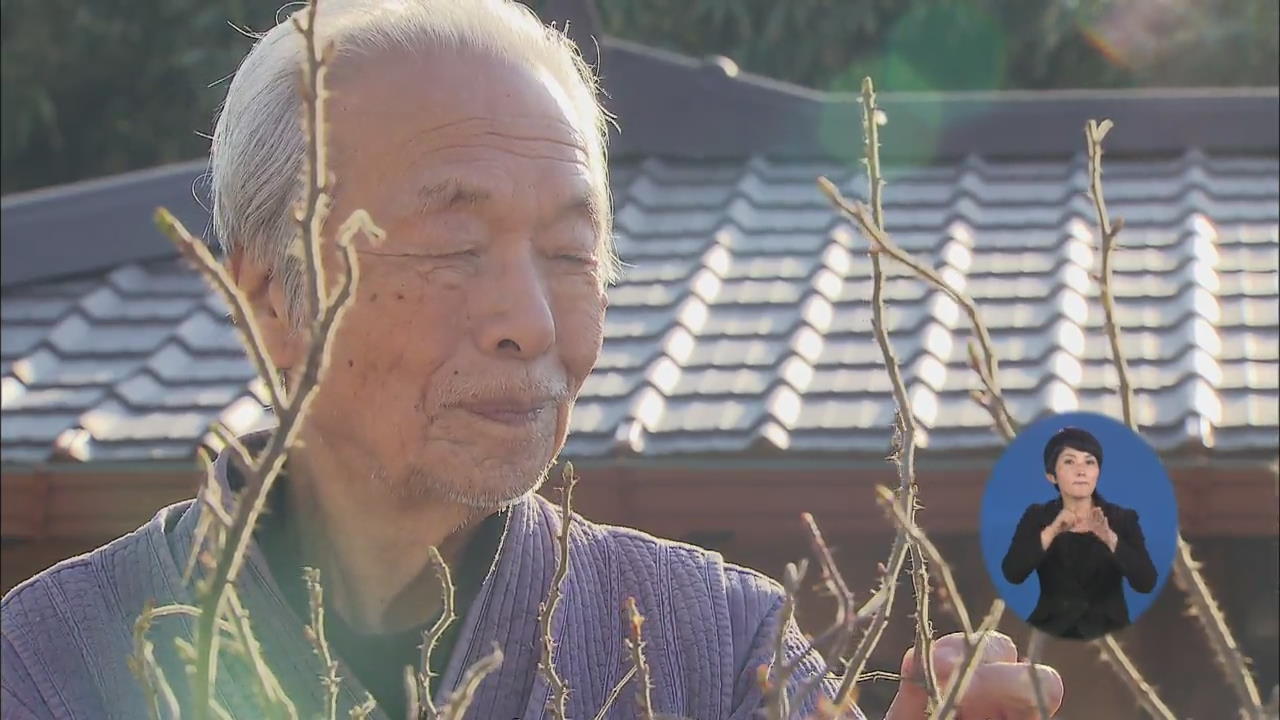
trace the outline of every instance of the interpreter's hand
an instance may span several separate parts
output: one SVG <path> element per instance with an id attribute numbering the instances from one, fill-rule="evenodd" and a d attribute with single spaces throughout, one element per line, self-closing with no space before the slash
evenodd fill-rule
<path id="1" fill-rule="evenodd" d="M 1075 528 L 1081 519 L 1077 515 L 1067 508 L 1063 508 L 1049 525 L 1050 532 L 1055 535 Z"/>
<path id="2" fill-rule="evenodd" d="M 1094 507 L 1088 516 L 1087 523 L 1087 529 L 1094 534 L 1100 539 L 1110 548 L 1114 550 L 1118 537 L 1114 531 L 1110 528 L 1108 519 L 1102 509 L 1098 507 Z"/>
<path id="3" fill-rule="evenodd" d="M 960 702 L 957 715 L 958 720 L 1034 720 L 1040 718 L 1028 663 L 1018 661 L 1017 647 L 1007 635 L 992 631 L 982 657 Z M 926 717 L 927 697 L 913 646 L 905 653 L 901 667 L 902 682 L 884 720 L 921 720 Z M 956 632 L 939 638 L 934 643 L 932 655 L 940 694 L 944 693 L 951 674 L 958 668 L 965 654 L 964 634 Z M 1051 717 L 1061 705 L 1064 689 L 1060 674 L 1048 665 L 1037 664 L 1035 668 L 1048 712 Z"/>

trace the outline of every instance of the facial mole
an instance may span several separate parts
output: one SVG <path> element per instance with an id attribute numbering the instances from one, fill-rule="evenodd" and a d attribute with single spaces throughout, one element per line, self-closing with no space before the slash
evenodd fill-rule
<path id="1" fill-rule="evenodd" d="M 396 293 L 396 299 L 401 301 L 405 299 L 403 293 Z"/>
<path id="2" fill-rule="evenodd" d="M 371 294 L 370 298 L 370 302 L 376 302 L 378 298 L 378 294 L 376 292 Z"/>
<path id="3" fill-rule="evenodd" d="M 354 366 L 354 361 L 349 359 L 347 363 L 347 364 L 349 368 Z"/>

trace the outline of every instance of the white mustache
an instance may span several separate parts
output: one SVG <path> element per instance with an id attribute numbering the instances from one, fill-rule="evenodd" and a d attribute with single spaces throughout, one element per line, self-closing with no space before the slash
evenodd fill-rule
<path id="1" fill-rule="evenodd" d="M 524 376 L 512 374 L 484 377 L 468 377 L 461 375 L 449 378 L 447 382 L 431 389 L 430 393 L 438 407 L 450 407 L 462 404 L 500 402 L 514 402 L 532 405 L 564 402 L 570 399 L 572 394 L 569 388 L 567 378 L 563 369 L 555 369 Z"/>

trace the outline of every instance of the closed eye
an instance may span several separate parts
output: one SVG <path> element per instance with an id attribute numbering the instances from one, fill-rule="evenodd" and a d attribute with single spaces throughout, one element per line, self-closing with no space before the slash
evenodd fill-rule
<path id="1" fill-rule="evenodd" d="M 552 260 L 577 266 L 586 267 L 592 267 L 596 265 L 597 261 L 595 256 L 591 254 L 577 253 L 559 253 L 551 256 Z"/>
<path id="2" fill-rule="evenodd" d="M 429 254 L 424 256 L 433 259 L 461 259 L 478 258 L 480 254 L 476 249 L 468 249 L 449 253 Z"/>

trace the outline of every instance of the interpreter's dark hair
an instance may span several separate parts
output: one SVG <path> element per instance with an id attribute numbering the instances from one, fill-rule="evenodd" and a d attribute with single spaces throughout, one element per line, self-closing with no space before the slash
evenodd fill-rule
<path id="1" fill-rule="evenodd" d="M 1103 462 L 1103 451 L 1101 445 L 1094 435 L 1080 428 L 1067 426 L 1063 428 L 1053 435 L 1047 443 L 1044 449 L 1044 461 L 1046 474 L 1053 475 L 1057 460 L 1063 450 L 1069 448 L 1093 455 L 1097 462 L 1100 470 Z"/>

